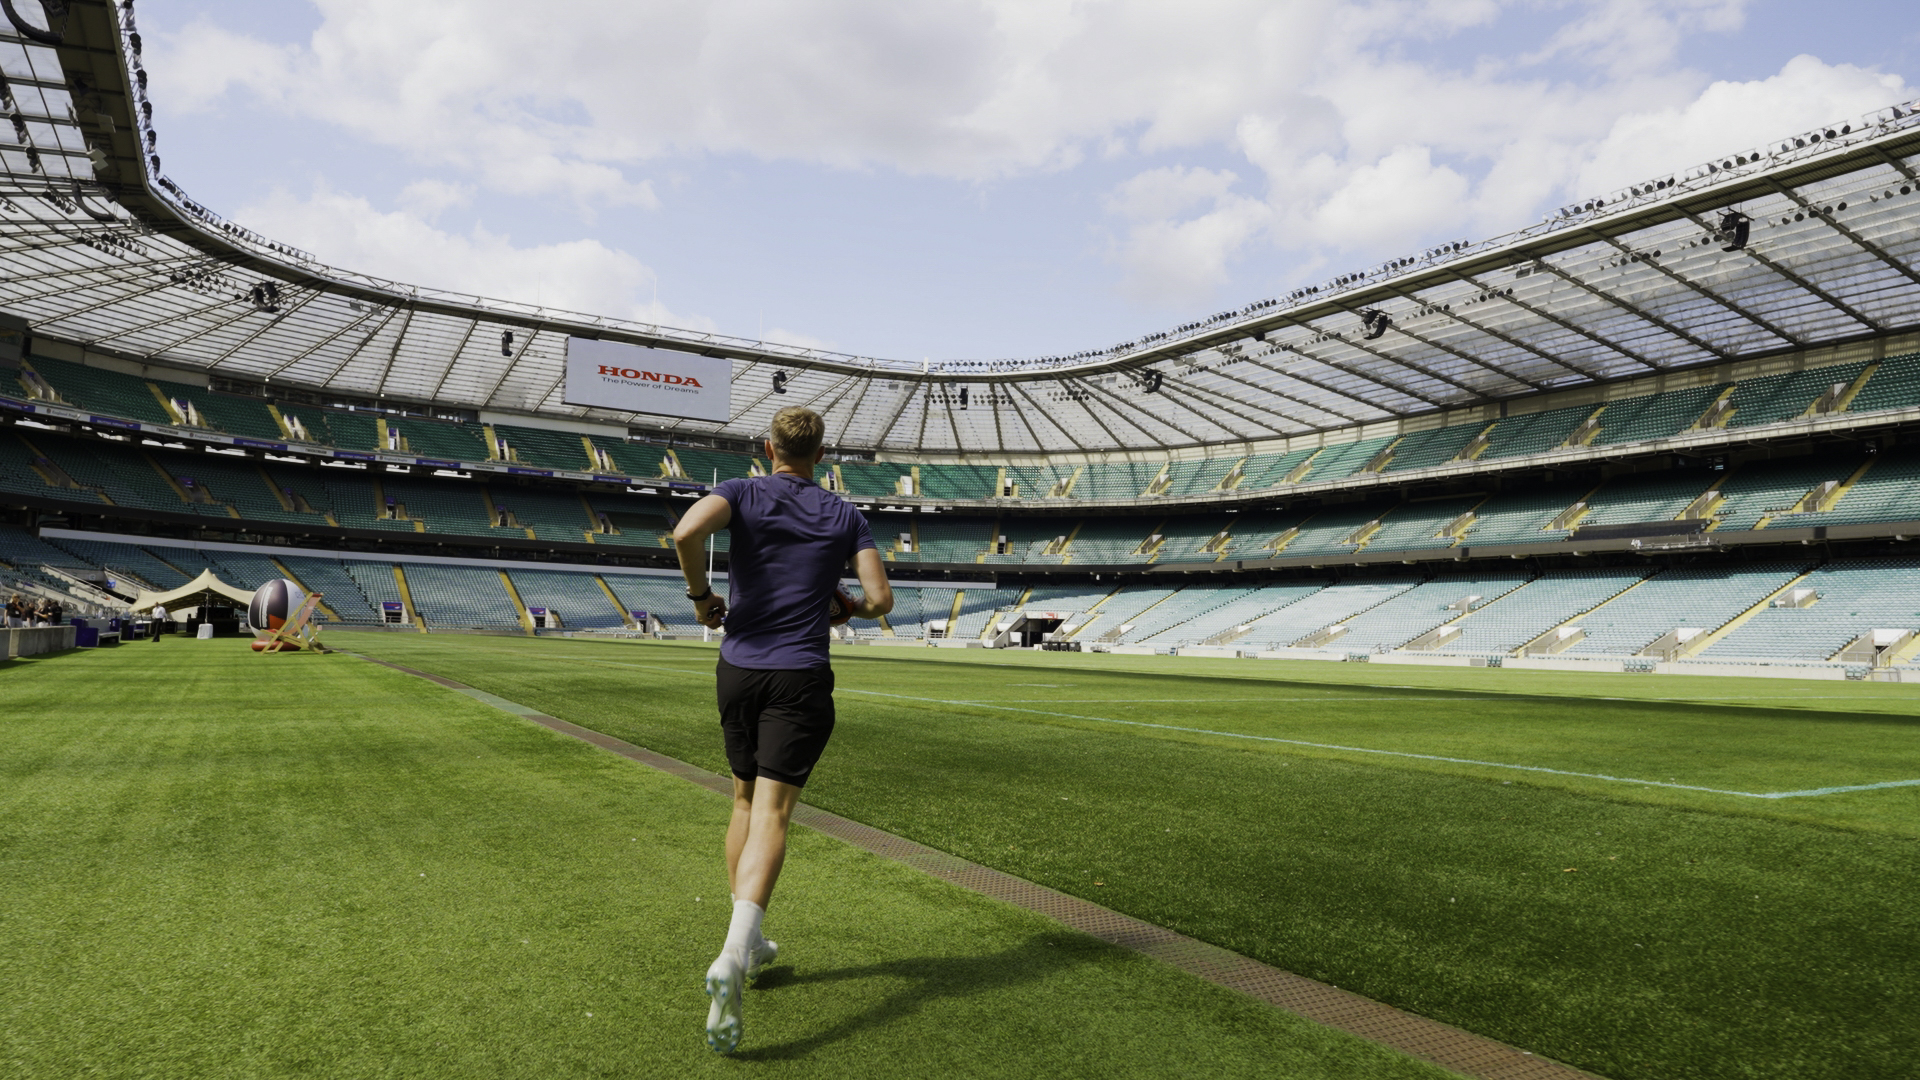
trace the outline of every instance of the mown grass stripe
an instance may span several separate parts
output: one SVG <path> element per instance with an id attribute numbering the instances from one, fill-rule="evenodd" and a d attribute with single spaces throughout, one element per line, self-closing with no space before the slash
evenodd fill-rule
<path id="1" fill-rule="evenodd" d="M 1596 1080 L 1595 1074 L 1260 962 L 1231 951 L 803 803 L 793 815 L 797 823 L 958 886 L 1046 916 L 1074 930 L 1136 952 L 1323 1025 L 1433 1063 L 1469 1077 L 1487 1080 Z M 371 663 L 421 678 L 560 733 L 723 794 L 732 792 L 729 778 L 538 711 L 436 674 L 355 653 L 346 653 Z"/>

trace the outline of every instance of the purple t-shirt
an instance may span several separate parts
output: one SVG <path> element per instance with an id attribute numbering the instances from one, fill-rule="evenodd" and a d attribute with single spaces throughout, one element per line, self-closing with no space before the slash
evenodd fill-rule
<path id="1" fill-rule="evenodd" d="M 850 504 L 797 474 L 777 473 L 770 476 L 728 479 L 712 492 L 730 503 L 729 544 L 729 605 L 721 654 L 728 663 L 746 669 L 802 669 L 829 664 L 828 603 L 848 560 L 859 550 L 875 548 L 866 519 Z"/>

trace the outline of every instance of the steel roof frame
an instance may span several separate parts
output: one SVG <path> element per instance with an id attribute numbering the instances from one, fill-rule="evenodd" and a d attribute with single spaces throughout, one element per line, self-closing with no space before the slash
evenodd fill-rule
<path id="1" fill-rule="evenodd" d="M 1875 243 L 1891 213 L 1920 220 L 1920 200 L 1891 209 L 1882 199 L 1858 229 L 1807 195 L 1848 185 L 1866 169 L 1889 168 L 1919 186 L 1920 119 L 1906 102 L 1851 123 L 1788 138 L 1764 154 L 1728 159 L 1597 199 L 1505 237 L 1428 252 L 1135 342 L 1070 358 L 910 364 L 640 324 L 429 290 L 334 268 L 217 217 L 164 177 L 147 147 L 144 80 L 128 44 L 131 10 L 112 4 L 73 4 L 64 42 L 56 48 L 0 35 L 29 76 L 7 77 L 36 131 L 0 171 L 0 191 L 28 220 L 0 216 L 0 306 L 73 341 L 196 370 L 233 369 L 272 384 L 375 399 L 426 391 L 429 403 L 571 417 L 618 417 L 672 430 L 737 437 L 768 400 L 761 393 L 721 425 L 608 411 L 556 401 L 565 370 L 547 335 L 596 337 L 732 359 L 738 382 L 765 364 L 826 376 L 807 400 L 832 411 L 853 398 L 845 423 L 854 444 L 889 450 L 923 450 L 936 394 L 971 384 L 987 393 L 992 423 L 945 417 L 954 452 L 1012 453 L 1004 410 L 1010 408 L 1038 452 L 1158 451 L 1219 441 L 1266 441 L 1632 377 L 1887 334 L 1920 325 L 1920 271 L 1901 243 Z M 1735 259 L 1701 262 L 1697 233 L 1666 258 L 1646 254 L 1729 209 L 1764 199 L 1790 201 L 1807 216 L 1774 248 L 1755 237 Z M 242 278 L 278 284 L 289 309 L 249 333 L 232 329 L 261 310 L 243 299 L 210 300 L 203 280 L 149 284 L 144 276 L 196 264 L 214 268 L 221 289 Z M 1377 342 L 1343 326 L 1365 308 L 1413 304 Z M 524 335 L 510 356 L 463 357 L 483 326 Z M 860 420 L 879 380 L 903 387 L 890 415 L 870 428 Z M 1161 372 L 1158 395 L 1128 395 L 1104 385 L 1109 374 L 1133 378 L 1150 367 Z M 303 365 L 372 324 L 373 328 L 324 372 Z M 1502 272 L 1523 264 L 1555 288 L 1507 287 Z M 895 435 L 917 399 L 921 411 L 911 444 Z M 1219 364 L 1172 365 L 1167 362 L 1226 348 Z M 1060 387 L 1070 408 L 1048 408 L 1035 393 Z M 329 296 L 369 306 L 355 315 L 317 301 Z M 62 251 L 85 245 L 81 266 L 58 268 Z M 388 350 L 375 370 L 362 361 L 377 340 Z M 36 171 L 18 167 L 27 149 L 48 157 Z M 1251 338 L 1269 349 L 1251 356 L 1231 347 Z M 1512 307 L 1468 311 L 1492 296 Z M 456 363 L 475 367 L 472 378 L 451 379 Z M 1297 364 L 1272 363 L 1275 351 L 1293 352 Z M 1598 350 L 1560 348 L 1576 338 Z M 58 67 L 66 81 L 40 77 Z"/>

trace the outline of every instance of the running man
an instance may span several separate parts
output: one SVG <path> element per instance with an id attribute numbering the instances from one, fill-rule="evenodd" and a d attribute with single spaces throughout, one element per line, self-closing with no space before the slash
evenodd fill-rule
<path id="1" fill-rule="evenodd" d="M 774 472 L 764 477 L 730 479 L 693 505 L 674 528 L 675 545 L 696 616 L 708 628 L 727 627 L 717 668 L 717 697 L 726 752 L 733 777 L 734 804 L 724 846 L 734 909 L 725 943 L 704 982 L 710 999 L 707 1045 L 723 1054 L 736 1049 L 742 1034 L 741 995 L 745 984 L 774 959 L 778 946 L 760 935 L 762 918 L 783 863 L 791 812 L 834 727 L 833 677 L 829 656 L 829 603 L 850 558 L 864 595 L 853 607 L 854 617 L 876 619 L 892 610 L 892 592 L 868 525 L 857 509 L 813 482 L 814 467 L 824 458 L 824 420 L 809 409 L 789 406 L 775 414 L 765 449 Z M 710 588 L 703 549 L 709 535 L 728 528 L 731 607 Z"/>

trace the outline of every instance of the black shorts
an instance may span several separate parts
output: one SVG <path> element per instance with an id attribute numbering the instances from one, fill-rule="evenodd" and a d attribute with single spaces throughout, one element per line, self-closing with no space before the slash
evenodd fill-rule
<path id="1" fill-rule="evenodd" d="M 825 748 L 835 724 L 834 677 L 831 667 L 767 670 L 738 668 L 721 658 L 716 671 L 717 696 L 727 757 L 734 776 L 747 782 L 762 777 L 802 787 Z"/>

